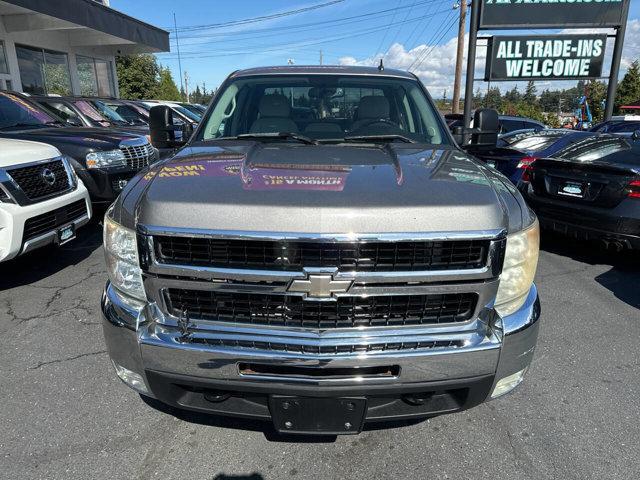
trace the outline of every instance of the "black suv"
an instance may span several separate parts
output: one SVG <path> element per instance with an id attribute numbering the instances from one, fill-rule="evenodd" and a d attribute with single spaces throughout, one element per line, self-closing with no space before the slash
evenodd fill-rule
<path id="1" fill-rule="evenodd" d="M 158 152 L 149 142 L 145 136 L 119 131 L 110 131 L 103 128 L 79 128 L 66 126 L 64 122 L 43 110 L 26 96 L 13 92 L 1 91 L 0 96 L 0 137 L 37 141 L 55 146 L 67 157 L 70 163 L 89 191 L 93 204 L 109 204 L 117 197 L 128 181 L 141 169 L 158 159 Z"/>

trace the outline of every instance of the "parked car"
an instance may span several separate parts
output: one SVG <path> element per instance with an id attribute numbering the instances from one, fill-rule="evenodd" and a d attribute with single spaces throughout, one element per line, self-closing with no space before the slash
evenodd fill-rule
<path id="1" fill-rule="evenodd" d="M 146 100 L 141 102 L 142 104 L 147 106 L 149 109 L 154 106 L 159 105 L 164 105 L 169 107 L 172 111 L 174 118 L 176 118 L 180 121 L 195 126 L 200 122 L 202 118 L 202 114 L 197 114 L 185 108 L 178 103 L 162 101 L 150 100 Z"/>
<path id="2" fill-rule="evenodd" d="M 207 108 L 203 106 L 198 104 L 193 104 L 184 102 L 180 102 L 176 104 L 179 105 L 188 110 L 195 115 L 201 119 Z"/>
<path id="3" fill-rule="evenodd" d="M 509 133 L 518 130 L 542 130 L 547 128 L 547 126 L 536 120 L 524 117 L 515 116 L 499 115 L 499 133 L 502 134 Z M 453 131 L 454 128 L 464 126 L 463 114 L 445 114 L 445 119 L 450 130 Z"/>
<path id="4" fill-rule="evenodd" d="M 414 74 L 388 69 L 325 66 L 262 68 L 234 72 L 223 83 L 193 137 L 178 143 L 167 105 L 152 108 L 150 121 L 152 138 L 169 146 L 184 145 L 174 157 L 157 163 L 131 181 L 106 215 L 104 244 L 109 281 L 102 300 L 106 345 L 118 377 L 138 392 L 179 408 L 272 421 L 280 433 L 357 434 L 365 422 L 425 417 L 462 410 L 509 392 L 523 380 L 535 348 L 540 310 L 534 278 L 538 254 L 538 222 L 514 185 L 457 146 L 422 83 Z M 475 111 L 476 143 L 496 143 L 498 125 L 496 111 Z M 322 118 L 293 121 L 291 104 L 325 112 Z"/>
<path id="5" fill-rule="evenodd" d="M 591 128 L 590 131 L 593 132 L 617 134 L 632 134 L 636 132 L 640 131 L 640 120 L 609 120 L 601 123 Z"/>
<path id="6" fill-rule="evenodd" d="M 563 129 L 548 129 L 541 131 L 527 130 L 514 132 L 500 136 L 495 148 L 471 148 L 472 153 L 491 167 L 496 169 L 506 176 L 516 185 L 520 182 L 530 166 L 536 159 L 552 156 L 584 138 L 595 135 L 593 133 Z"/>
<path id="7" fill-rule="evenodd" d="M 77 97 L 43 96 L 36 96 L 32 95 L 28 98 L 36 103 L 50 113 L 59 117 L 71 125 L 76 126 L 92 127 L 116 129 L 127 132 L 142 135 L 149 135 L 148 124 L 142 123 L 135 124 L 125 119 L 100 100 Z"/>
<path id="8" fill-rule="evenodd" d="M 640 249 L 640 141 L 636 139 L 627 139 L 611 135 L 590 134 L 581 137 L 550 157 L 537 160 L 529 166 L 526 181 L 520 187 L 527 201 L 537 214 L 543 227 L 575 238 L 600 241 L 619 250 L 626 249 Z"/>
<path id="9" fill-rule="evenodd" d="M 53 145 L 64 154 L 76 173 L 81 178 L 89 192 L 94 204 L 108 205 L 116 198 L 129 180 L 140 170 L 158 159 L 158 152 L 149 142 L 146 137 L 118 131 L 112 131 L 101 128 L 71 127 L 43 110 L 26 96 L 12 92 L 0 92 L 0 138 L 10 138 L 37 141 Z"/>
<path id="10" fill-rule="evenodd" d="M 76 176 L 67 159 L 55 147 L 41 143 L 0 138 L 0 263 L 49 244 L 61 245 L 74 239 L 78 229 L 88 222 L 92 214 L 91 204 L 88 192 L 80 179 Z"/>

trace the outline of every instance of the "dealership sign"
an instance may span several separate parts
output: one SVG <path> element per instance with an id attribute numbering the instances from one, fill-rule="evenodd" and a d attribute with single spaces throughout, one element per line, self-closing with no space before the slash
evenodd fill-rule
<path id="1" fill-rule="evenodd" d="M 613 27 L 621 25 L 626 11 L 625 7 L 628 0 L 481 0 L 479 29 L 506 28 L 557 28 L 580 27 Z"/>
<path id="2" fill-rule="evenodd" d="M 589 79 L 601 77 L 605 47 L 607 38 L 606 34 L 572 34 L 567 35 L 507 36 L 495 36 L 490 38 L 488 47 L 485 74 L 485 81 L 513 80 L 560 79 Z"/>

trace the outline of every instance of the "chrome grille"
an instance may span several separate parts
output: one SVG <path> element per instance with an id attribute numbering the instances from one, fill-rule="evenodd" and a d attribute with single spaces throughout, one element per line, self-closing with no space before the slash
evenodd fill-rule
<path id="1" fill-rule="evenodd" d="M 148 142 L 141 145 L 121 145 L 120 149 L 125 156 L 128 166 L 133 169 L 138 170 L 147 166 L 155 160 L 155 148 Z"/>
<path id="2" fill-rule="evenodd" d="M 380 352 L 469 347 L 482 342 L 487 326 L 492 320 L 490 309 L 484 309 L 495 299 L 506 241 L 504 231 L 433 235 L 370 234 L 348 239 L 343 235 L 295 238 L 292 234 L 244 235 L 240 232 L 184 232 L 141 226 L 142 257 L 147 292 L 163 313 L 159 322 L 163 328 L 176 333 L 184 341 L 217 348 L 275 351 L 304 355 L 327 355 L 376 354 Z M 311 288 L 308 283 L 328 279 L 328 290 Z M 288 254 L 286 266 L 277 260 L 284 247 Z"/>

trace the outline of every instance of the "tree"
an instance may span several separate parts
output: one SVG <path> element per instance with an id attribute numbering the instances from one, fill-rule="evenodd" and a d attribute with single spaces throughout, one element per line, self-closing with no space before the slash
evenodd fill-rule
<path id="1" fill-rule="evenodd" d="M 619 84 L 617 89 L 615 101 L 616 111 L 619 111 L 621 106 L 628 105 L 637 101 L 640 100 L 640 62 L 636 59 L 630 66 L 622 80 Z"/>
<path id="2" fill-rule="evenodd" d="M 533 105 L 537 104 L 537 90 L 533 81 L 531 79 L 527 85 L 524 93 L 522 97 L 522 101 L 528 104 Z"/>
<path id="3" fill-rule="evenodd" d="M 518 89 L 517 85 L 511 90 L 506 92 L 504 96 L 504 100 L 507 102 L 512 103 L 518 103 L 521 99 L 521 95 Z"/>
<path id="4" fill-rule="evenodd" d="M 180 93 L 172 77 L 170 69 L 167 67 L 161 67 L 160 70 L 158 84 L 156 88 L 154 98 L 159 100 L 176 101 L 181 101 Z"/>
<path id="5" fill-rule="evenodd" d="M 591 81 L 587 87 L 587 96 L 594 124 L 603 121 L 604 117 L 604 107 L 607 91 L 607 85 L 601 81 Z"/>
<path id="6" fill-rule="evenodd" d="M 139 99 L 152 98 L 155 94 L 158 84 L 158 78 L 160 71 L 155 55 L 147 54 L 140 54 L 116 57 L 116 65 L 120 94 L 121 98 L 132 99 Z"/>
<path id="7" fill-rule="evenodd" d="M 492 108 L 501 111 L 503 105 L 502 96 L 499 87 L 493 87 L 489 88 L 483 100 L 483 104 L 484 108 Z"/>

